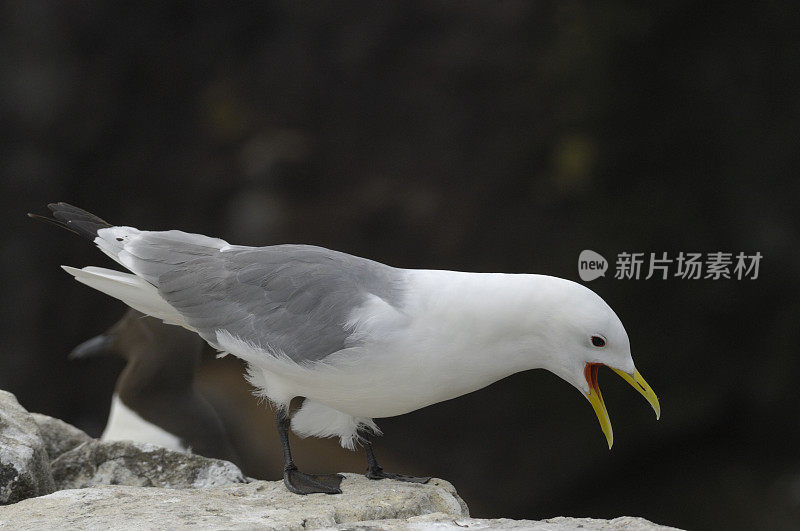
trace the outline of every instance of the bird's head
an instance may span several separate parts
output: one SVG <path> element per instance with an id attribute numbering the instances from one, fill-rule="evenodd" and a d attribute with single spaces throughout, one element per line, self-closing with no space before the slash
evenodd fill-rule
<path id="1" fill-rule="evenodd" d="M 589 401 L 597 416 L 610 449 L 613 443 L 613 433 L 608 413 L 598 383 L 598 375 L 601 367 L 605 366 L 614 371 L 638 391 L 652 406 L 658 419 L 660 416 L 660 406 L 657 396 L 636 368 L 631 355 L 629 338 L 620 319 L 602 298 L 585 286 L 557 278 L 559 286 L 557 300 L 551 302 L 546 319 L 550 324 L 548 337 L 549 355 L 545 356 L 543 366 L 577 388 Z"/>

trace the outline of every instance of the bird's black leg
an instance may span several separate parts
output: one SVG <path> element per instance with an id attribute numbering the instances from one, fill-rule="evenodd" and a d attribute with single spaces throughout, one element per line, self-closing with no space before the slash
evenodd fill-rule
<path id="1" fill-rule="evenodd" d="M 292 459 L 288 438 L 288 430 L 290 422 L 287 410 L 279 410 L 276 417 L 276 421 L 283 452 L 284 466 L 284 483 L 291 492 L 299 494 L 324 493 L 329 494 L 341 494 L 340 484 L 344 477 L 340 474 L 328 474 L 318 475 L 302 473 L 297 468 Z"/>
<path id="2" fill-rule="evenodd" d="M 365 437 L 363 441 L 367 458 L 367 464 L 366 477 L 374 480 L 387 479 L 385 478 L 401 481 L 420 483 L 426 483 L 432 478 L 428 477 L 416 477 L 385 472 L 378 463 L 373 450 L 371 442 Z"/>

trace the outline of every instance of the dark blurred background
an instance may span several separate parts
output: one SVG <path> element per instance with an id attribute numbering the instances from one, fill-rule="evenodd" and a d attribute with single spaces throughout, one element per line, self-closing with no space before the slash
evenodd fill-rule
<path id="1" fill-rule="evenodd" d="M 25 218 L 51 201 L 69 201 L 116 223 L 148 229 L 176 228 L 218 236 L 238 244 L 310 243 L 405 267 L 545 273 L 577 280 L 577 255 L 592 248 L 613 261 L 619 252 L 760 252 L 764 255 L 758 280 L 613 280 L 613 274 L 588 284 L 614 308 L 627 327 L 637 365 L 660 396 L 664 414 L 658 423 L 642 398 L 608 370 L 600 378 L 617 439 L 610 453 L 590 406 L 575 390 L 544 370 L 518 374 L 473 394 L 379 423 L 385 433 L 376 450 L 407 473 L 439 475 L 455 484 L 476 516 L 525 518 L 638 515 L 666 524 L 695 528 L 787 528 L 800 522 L 799 386 L 798 187 L 800 44 L 796 6 L 789 2 L 725 3 L 671 2 L 643 5 L 615 2 L 273 2 L 260 6 L 242 3 L 164 2 L 150 7 L 99 2 L 33 2 L 5 1 L 0 9 L 2 266 L 0 388 L 12 391 L 26 408 L 65 419 L 97 436 L 103 428 L 120 362 L 69 363 L 65 355 L 73 346 L 109 327 L 124 311 L 121 303 L 72 281 L 58 266 L 113 265 L 87 242 Z M 264 411 L 264 438 L 277 439 Z M 336 457 L 336 441 L 324 441 Z"/>

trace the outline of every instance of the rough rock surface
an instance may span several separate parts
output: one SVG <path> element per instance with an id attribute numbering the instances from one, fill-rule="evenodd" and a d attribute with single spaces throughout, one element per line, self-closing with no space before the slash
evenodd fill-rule
<path id="1" fill-rule="evenodd" d="M 229 462 L 171 450 L 149 444 L 126 441 L 105 442 L 97 440 L 92 440 L 61 455 L 51 463 L 53 477 L 58 490 L 80 488 L 98 485 L 119 485 L 143 487 L 160 487 L 174 489 L 201 488 L 243 483 L 247 481 L 238 467 Z"/>
<path id="2" fill-rule="evenodd" d="M 20 406 L 15 397 L 10 393 L 0 390 L 0 505 L 14 503 L 27 498 L 53 492 L 54 486 L 50 470 L 48 455 L 38 427 L 30 413 Z"/>
<path id="3" fill-rule="evenodd" d="M 21 530 L 34 529 L 98 529 L 119 528 L 122 521 L 125 528 L 148 529 L 303 529 L 328 527 L 365 520 L 402 519 L 429 513 L 437 513 L 451 520 L 468 517 L 467 507 L 449 483 L 435 478 L 425 485 L 387 480 L 373 481 L 356 474 L 346 474 L 340 495 L 316 494 L 301 496 L 289 493 L 281 481 L 269 482 L 255 481 L 251 483 L 210 488 L 176 490 L 122 486 L 105 486 L 63 491 L 0 508 L 0 526 Z"/>
<path id="4" fill-rule="evenodd" d="M 324 529 L 338 530 L 379 531 L 410 530 L 462 530 L 466 528 L 473 529 L 523 529 L 535 531 L 573 531 L 578 529 L 590 531 L 600 530 L 617 531 L 646 531 L 653 530 L 664 531 L 675 530 L 676 528 L 658 525 L 642 518 L 626 517 L 621 517 L 610 520 L 586 518 L 575 518 L 559 517 L 540 521 L 528 520 L 494 519 L 455 518 L 451 515 L 440 513 L 434 513 L 405 519 L 395 519 L 364 521 L 354 523 L 342 524 Z"/>
<path id="5" fill-rule="evenodd" d="M 287 491 L 282 481 L 248 481 L 236 466 L 228 462 L 170 450 L 147 444 L 96 441 L 77 428 L 54 418 L 26 412 L 9 393 L 0 391 L 0 529 L 30 530 L 49 529 L 122 529 L 334 529 L 385 530 L 408 529 L 495 529 L 570 530 L 574 529 L 639 531 L 666 528 L 639 518 L 624 517 L 611 520 L 556 518 L 542 521 L 470 518 L 466 504 L 448 482 L 436 478 L 424 485 L 386 480 L 372 481 L 359 474 L 345 474 L 341 494 L 298 496 Z"/>
<path id="6" fill-rule="evenodd" d="M 94 439 L 81 430 L 61 420 L 38 413 L 31 413 L 31 416 L 38 426 L 50 460 L 52 461 L 64 453 L 75 448 L 83 443 L 93 441 Z"/>

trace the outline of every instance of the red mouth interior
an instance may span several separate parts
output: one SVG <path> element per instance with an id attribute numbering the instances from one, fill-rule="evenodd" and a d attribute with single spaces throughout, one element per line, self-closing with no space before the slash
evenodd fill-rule
<path id="1" fill-rule="evenodd" d="M 600 396 L 600 394 L 598 379 L 599 368 L 603 365 L 600 363 L 587 363 L 585 367 L 585 377 L 592 391 Z"/>

